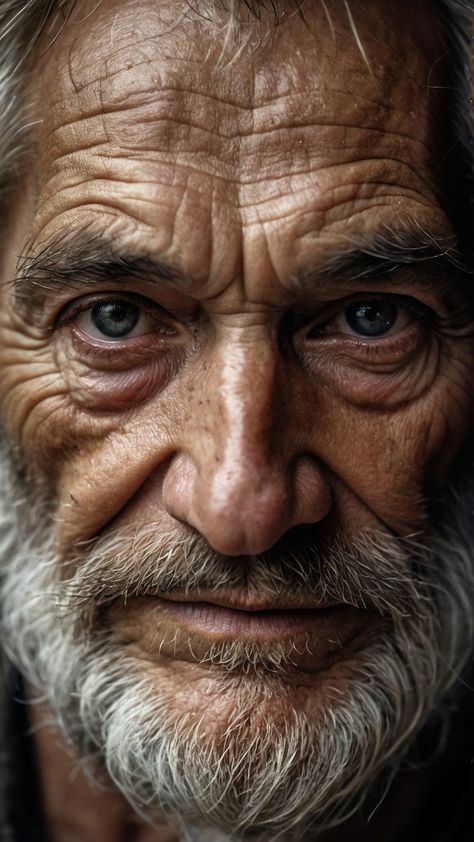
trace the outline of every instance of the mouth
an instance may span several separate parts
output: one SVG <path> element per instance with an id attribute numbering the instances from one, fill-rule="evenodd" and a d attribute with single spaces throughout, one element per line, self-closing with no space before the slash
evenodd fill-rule
<path id="1" fill-rule="evenodd" d="M 251 603 L 223 597 L 216 599 L 205 598 L 195 599 L 167 595 L 160 597 L 163 609 L 169 617 L 173 617 L 189 631 L 198 632 L 221 638 L 238 638 L 244 640 L 265 640 L 280 639 L 288 635 L 303 632 L 317 632 L 318 625 L 327 624 L 330 620 L 335 621 L 338 616 L 341 621 L 344 613 L 357 610 L 348 605 L 324 603 L 307 606 L 272 603 L 267 601 L 258 603 Z"/>
<path id="2" fill-rule="evenodd" d="M 163 663 L 163 659 L 205 663 L 212 645 L 228 647 L 239 645 L 261 648 L 261 653 L 269 652 L 276 647 L 291 654 L 291 662 L 295 668 L 310 672 L 318 671 L 370 644 L 379 631 L 381 618 L 373 611 L 344 603 L 333 603 L 306 599 L 259 598 L 241 594 L 203 591 L 190 594 L 181 592 L 145 594 L 129 598 L 124 602 L 116 601 L 110 610 L 108 621 L 127 645 L 135 646 L 141 658 L 145 657 L 156 663 Z"/>

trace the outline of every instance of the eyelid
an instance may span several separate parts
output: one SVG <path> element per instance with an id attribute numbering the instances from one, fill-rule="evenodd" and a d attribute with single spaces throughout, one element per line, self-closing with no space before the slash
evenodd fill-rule
<path id="1" fill-rule="evenodd" d="M 80 314 L 92 309 L 97 304 L 118 301 L 127 301 L 134 304 L 142 309 L 151 316 L 157 317 L 160 316 L 164 320 L 168 319 L 175 321 L 173 315 L 157 303 L 150 299 L 137 293 L 125 291 L 121 292 L 114 291 L 110 292 L 102 291 L 98 293 L 81 297 L 69 302 L 61 309 L 54 322 L 53 329 L 67 325 L 74 321 Z"/>
<path id="2" fill-rule="evenodd" d="M 429 306 L 417 298 L 405 294 L 380 292 L 372 289 L 355 293 L 327 304 L 319 315 L 305 316 L 298 314 L 296 318 L 300 321 L 299 327 L 306 332 L 319 328 L 323 334 L 324 327 L 343 314 L 347 307 L 358 302 L 379 301 L 390 301 L 402 308 L 422 325 L 434 329 L 440 320 L 439 315 Z"/>
<path id="3" fill-rule="evenodd" d="M 402 295 L 394 293 L 383 297 L 389 297 L 393 302 L 406 310 L 415 318 L 423 324 L 428 325 L 432 325 L 439 320 L 439 317 L 435 310 L 423 302 L 416 298 L 411 296 Z M 375 296 L 376 299 L 381 296 Z"/>

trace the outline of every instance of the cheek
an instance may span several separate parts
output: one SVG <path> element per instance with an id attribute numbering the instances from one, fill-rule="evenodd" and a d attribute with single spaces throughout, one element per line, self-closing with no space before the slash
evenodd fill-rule
<path id="1" fill-rule="evenodd" d="M 7 328 L 0 330 L 0 414 L 10 440 L 15 444 L 20 444 L 25 450 L 29 449 L 47 421 L 55 416 L 58 408 L 64 406 L 67 401 L 67 389 L 58 371 L 47 345 L 16 334 Z"/>
<path id="2" fill-rule="evenodd" d="M 117 518 L 121 518 L 121 524 L 125 514 L 133 514 L 132 523 L 137 526 L 145 522 L 164 523 L 165 515 L 162 503 L 161 487 L 165 471 L 174 452 L 173 435 L 170 428 L 173 415 L 171 406 L 153 404 L 148 407 L 149 412 L 139 412 L 126 420 L 122 417 L 114 428 L 78 447 L 69 459 L 63 461 L 60 479 L 58 486 L 56 539 L 60 553 L 67 557 L 76 542 L 92 539 L 103 529 L 117 524 Z M 149 481 L 154 486 L 149 517 L 143 505 L 143 493 Z M 164 530 L 171 528 L 168 522 Z"/>
<path id="3" fill-rule="evenodd" d="M 427 515 L 426 504 L 428 499 L 442 490 L 453 460 L 469 433 L 472 410 L 472 399 L 463 388 L 455 390 L 452 384 L 442 381 L 422 398 L 392 412 L 369 411 L 334 402 L 326 420 L 326 439 L 320 452 L 332 475 L 332 482 L 339 526 L 344 529 L 359 525 L 368 512 L 379 521 L 388 525 L 397 532 L 406 533 L 419 527 Z M 317 452 L 318 445 L 315 440 L 314 448 Z"/>
<path id="4" fill-rule="evenodd" d="M 53 500 L 60 492 L 64 467 L 80 452 L 86 453 L 117 426 L 117 419 L 109 414 L 95 418 L 80 411 L 72 399 L 69 386 L 58 367 L 54 354 L 48 342 L 19 332 L 4 320 L 0 326 L 0 421 L 9 444 L 18 451 L 24 466 L 41 487 L 47 489 L 48 496 Z"/>

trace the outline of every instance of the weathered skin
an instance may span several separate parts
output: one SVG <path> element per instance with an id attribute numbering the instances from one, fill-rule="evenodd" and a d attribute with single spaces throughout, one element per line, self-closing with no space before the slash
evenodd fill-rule
<path id="1" fill-rule="evenodd" d="M 472 340 L 438 339 L 405 313 L 393 335 L 373 341 L 354 336 L 343 322 L 343 309 L 358 293 L 412 295 L 443 317 L 452 305 L 448 285 L 411 271 L 391 279 L 297 282 L 300 274 L 316 271 L 353 243 L 407 224 L 446 238 L 454 232 L 442 203 L 436 167 L 441 142 L 435 129 L 436 93 L 427 94 L 427 81 L 441 49 L 423 11 L 406 2 L 396 25 L 376 2 L 366 3 L 357 24 L 372 72 L 363 60 L 342 4 L 329 5 L 335 28 L 334 40 L 319 4 L 307 14 L 307 26 L 295 15 L 277 30 L 273 41 L 232 66 L 215 66 L 223 44 L 190 20 L 171 28 L 175 7 L 147 2 L 105 0 L 88 18 L 82 5 L 53 46 L 39 59 L 31 86 L 33 111 L 39 120 L 32 177 L 19 200 L 4 266 L 0 320 L 0 413 L 8 435 L 56 505 L 56 536 L 61 552 L 109 527 L 156 522 L 165 531 L 195 529 L 219 552 L 229 555 L 257 554 L 271 548 L 292 526 L 319 522 L 322 535 L 381 525 L 405 534 L 422 528 L 426 515 L 424 491 L 443 488 L 450 465 L 466 439 L 472 399 L 468 384 L 474 356 Z M 35 254 L 60 235 L 83 230 L 112 240 L 125 252 L 155 257 L 174 270 L 170 284 L 148 278 L 54 292 L 36 307 L 30 298 L 16 305 L 11 286 L 19 253 Z M 181 652 L 172 667 L 149 656 L 147 616 L 139 607 L 117 618 L 117 626 L 185 709 L 199 709 L 204 701 L 217 722 L 226 717 L 205 668 L 189 663 Z M 113 344 L 92 339 L 70 319 L 73 300 L 115 290 L 153 301 L 144 335 Z M 283 704 L 313 709 L 319 678 L 307 675 Z M 344 680 L 345 658 L 331 667 L 331 681 Z M 330 322 L 327 333 L 310 336 L 310 329 L 324 318 Z M 300 326 L 292 327 L 287 314 L 306 314 Z M 422 20 L 427 44 L 418 43 Z"/>

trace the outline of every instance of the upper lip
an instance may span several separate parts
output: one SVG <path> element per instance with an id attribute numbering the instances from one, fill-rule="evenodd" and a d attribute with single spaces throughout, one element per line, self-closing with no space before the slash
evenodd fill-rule
<path id="1" fill-rule="evenodd" d="M 172 602 L 191 603 L 206 603 L 230 609 L 246 612 L 304 610 L 320 610 L 341 605 L 342 603 L 328 600 L 324 601 L 315 599 L 311 600 L 294 597 L 269 597 L 262 599 L 257 596 L 249 597 L 238 596 L 234 594 L 219 594 L 204 592 L 189 594 L 172 592 L 164 594 L 160 593 L 156 595 L 161 598 Z"/>

